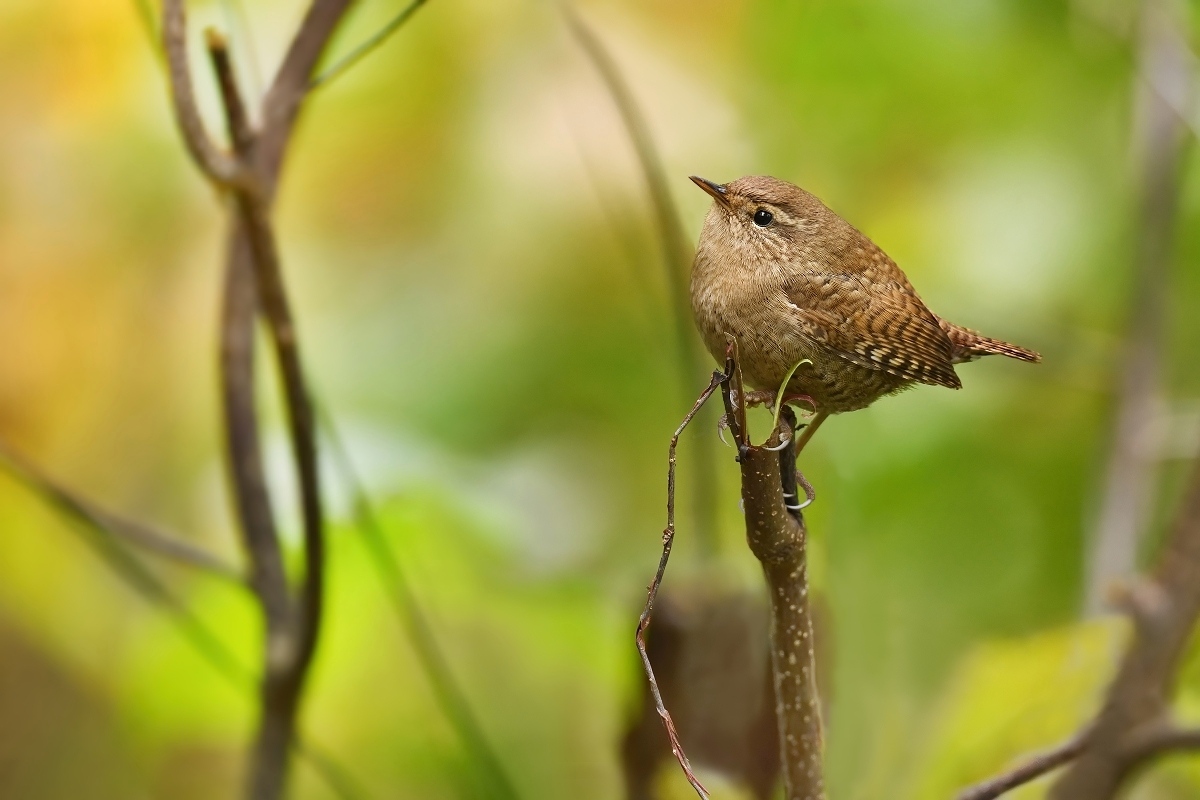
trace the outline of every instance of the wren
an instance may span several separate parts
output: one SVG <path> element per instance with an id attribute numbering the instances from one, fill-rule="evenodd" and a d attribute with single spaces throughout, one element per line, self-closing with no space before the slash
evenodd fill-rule
<path id="1" fill-rule="evenodd" d="M 826 416 L 864 408 L 880 398 L 920 383 L 961 389 L 954 365 L 994 353 L 1029 362 L 1041 361 L 1038 353 L 947 322 L 928 310 L 900 268 L 873 242 L 804 189 L 773 177 L 747 176 L 723 185 L 696 177 L 691 180 L 715 199 L 703 225 L 691 275 L 690 290 L 695 319 L 708 351 L 723 363 L 729 336 L 736 338 L 744 381 L 764 400 L 782 390 L 785 397 L 802 397 L 810 402 L 817 414 L 806 433 L 810 435 Z"/>

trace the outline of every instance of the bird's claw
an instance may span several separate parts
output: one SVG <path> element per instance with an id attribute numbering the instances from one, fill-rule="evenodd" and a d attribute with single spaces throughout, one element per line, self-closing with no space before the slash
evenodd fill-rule
<path id="1" fill-rule="evenodd" d="M 776 446 L 770 446 L 762 445 L 763 449 L 773 452 L 777 452 L 782 450 L 792 443 L 793 439 L 790 435 L 785 438 Z"/>
<path id="2" fill-rule="evenodd" d="M 731 427 L 731 421 L 728 413 L 722 415 L 717 422 L 718 435 L 722 443 L 727 447 L 732 445 L 725 439 L 724 432 Z"/>
<path id="3" fill-rule="evenodd" d="M 785 492 L 784 495 L 786 509 L 794 511 L 800 511 L 811 505 L 816 500 L 816 492 L 810 483 L 797 468 L 796 473 L 797 484 L 804 489 L 806 498 L 804 502 L 799 504 L 793 504 L 788 502 L 788 498 L 795 499 L 796 495 Z"/>
<path id="4" fill-rule="evenodd" d="M 817 413 L 817 404 L 810 396 L 802 394 L 785 395 L 782 401 L 784 405 L 795 405 L 802 403 L 808 406 L 808 410 L 804 412 L 810 415 Z"/>

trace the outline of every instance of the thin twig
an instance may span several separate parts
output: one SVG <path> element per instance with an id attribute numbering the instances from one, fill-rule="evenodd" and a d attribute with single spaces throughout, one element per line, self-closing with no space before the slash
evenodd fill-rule
<path id="1" fill-rule="evenodd" d="M 52 478 L 5 443 L 0 440 L 0 466 L 5 467 L 11 476 L 61 511 L 109 536 L 121 539 L 146 551 L 234 583 L 245 584 L 244 575 L 234 566 L 177 536 L 166 533 L 154 527 L 107 510 Z"/>
<path id="2" fill-rule="evenodd" d="M 354 48 L 330 67 L 324 70 L 312 80 L 309 91 L 326 85 L 345 72 L 387 41 L 427 0 L 410 0 L 412 1 L 387 22 L 375 33 Z"/>
<path id="3" fill-rule="evenodd" d="M 293 453 L 300 488 L 304 546 L 304 571 L 295 614 L 296 634 L 287 652 L 271 654 L 268 660 L 267 686 L 273 688 L 265 722 L 275 718 L 280 729 L 275 738 L 263 737 L 265 752 L 277 754 L 281 748 L 286 753 L 306 676 L 316 649 L 323 612 L 325 562 L 324 520 L 320 490 L 314 416 L 306 387 L 290 313 L 280 278 L 272 228 L 265 221 L 263 207 L 243 196 L 238 196 L 240 211 L 250 232 L 248 237 L 253 251 L 258 295 L 266 312 L 283 381 Z M 280 792 L 263 788 L 254 797 L 275 798 Z"/>
<path id="4" fill-rule="evenodd" d="M 454 678 L 450 664 L 437 642 L 432 626 L 413 592 L 397 557 L 390 546 L 382 524 L 329 413 L 323 407 L 319 407 L 321 421 L 329 439 L 333 460 L 351 494 L 356 525 L 365 540 L 373 564 L 412 646 L 424 673 L 432 686 L 436 701 L 463 743 L 471 762 L 482 768 L 491 782 L 492 796 L 516 800 L 518 794 L 500 759 L 488 741 L 465 694 Z"/>
<path id="5" fill-rule="evenodd" d="M 175 118 L 181 132 L 184 143 L 195 163 L 206 176 L 221 185 L 231 185 L 242 176 L 242 170 L 236 159 L 219 149 L 207 132 L 195 98 L 187 52 L 187 32 L 184 0 L 163 0 L 162 31 L 163 48 L 168 60 L 171 93 Z"/>
<path id="6" fill-rule="evenodd" d="M 663 579 L 673 545 L 675 528 L 676 449 L 681 435 L 726 377 L 720 371 L 714 371 L 708 384 L 672 436 L 668 451 L 667 524 L 662 535 L 662 551 L 656 573 L 648 589 L 647 600 L 639 619 L 635 637 L 642 663 L 649 682 L 656 709 L 664 724 L 670 743 L 672 753 L 679 763 L 688 781 L 700 797 L 707 800 L 709 794 L 696 777 L 681 744 L 671 716 L 664 703 L 646 648 L 645 633 L 650 625 L 654 602 Z"/>
<path id="7" fill-rule="evenodd" d="M 53 509 L 76 524 L 68 527 L 81 533 L 82 538 L 121 579 L 151 604 L 165 611 L 197 653 L 221 675 L 232 683 L 242 687 L 248 686 L 249 673 L 224 644 L 178 597 L 172 590 L 127 549 L 126 543 L 135 543 L 162 556 L 169 550 L 189 547 L 140 523 L 122 518 L 99 509 L 73 491 L 52 482 L 8 448 L 0 445 L 0 462 L 9 467 L 10 474 L 43 496 Z M 186 558 L 181 558 L 178 551 L 170 557 L 198 567 L 192 559 L 210 564 L 204 570 L 230 580 L 238 586 L 246 587 L 235 570 L 202 551 L 194 551 Z"/>
<path id="8" fill-rule="evenodd" d="M 648 125 L 616 62 L 595 33 L 568 3 L 562 7 L 570 31 L 601 77 L 617 109 L 635 151 L 651 202 L 662 249 L 662 258 L 669 291 L 676 351 L 680 374 L 679 386 L 683 402 L 690 400 L 691 387 L 703 370 L 701 357 L 693 329 L 687 283 L 692 253 L 671 194 L 663 165 Z M 715 502 L 716 484 L 715 449 L 710 437 L 697 435 L 693 440 L 696 465 L 693 499 L 696 516 L 697 538 L 704 553 L 711 554 L 716 548 Z"/>
<path id="9" fill-rule="evenodd" d="M 247 782 L 247 796 L 253 800 L 272 800 L 282 795 L 287 769 L 288 752 L 294 741 L 303 673 L 296 673 L 300 616 L 289 587 L 263 466 L 254 385 L 254 321 L 257 303 L 253 241 L 248 220 L 237 214 L 230 246 L 222 327 L 222 375 L 230 465 L 242 526 L 243 540 L 254 570 L 254 584 L 265 620 L 264 667 L 259 689 L 260 715 Z M 247 157 L 254 142 L 224 44 L 217 36 L 208 36 L 209 51 L 221 91 L 231 143 L 240 156 Z"/>
<path id="10" fill-rule="evenodd" d="M 230 139 L 236 156 L 242 159 L 248 158 L 253 147 L 254 134 L 246 105 L 239 87 L 232 63 L 226 38 L 212 27 L 205 30 L 205 41 L 218 83 Z"/>
<path id="11" fill-rule="evenodd" d="M 1026 757 L 1020 764 L 1005 773 L 965 789 L 957 796 L 957 800 L 993 800 L 1016 788 L 1032 781 L 1076 759 L 1086 749 L 1088 732 L 1084 731 L 1055 748 Z"/>
<path id="12" fill-rule="evenodd" d="M 351 0 L 313 0 L 262 102 L 262 130 L 255 153 L 256 166 L 263 181 L 262 191 L 268 202 L 273 195 L 283 158 L 304 100 L 307 96 L 315 67 L 322 57 L 334 32 L 351 5 Z"/>
<path id="13" fill-rule="evenodd" d="M 112 569 L 149 602 L 165 610 L 189 643 L 216 671 L 231 682 L 244 686 L 248 685 L 249 673 L 213 631 L 200 620 L 174 593 L 169 587 L 149 570 L 112 535 L 110 530 L 103 527 L 95 520 L 82 517 L 75 517 L 88 531 L 101 535 L 84 537 Z"/>
<path id="14" fill-rule="evenodd" d="M 259 424 L 254 392 L 254 317 L 256 305 L 251 250 L 243 224 L 237 220 L 228 243 L 224 297 L 222 310 L 220 367 L 227 453 L 233 493 L 243 544 L 251 565 L 251 582 L 264 613 L 268 650 L 283 647 L 291 635 L 291 600 L 267 484 L 259 436 Z"/>
<path id="15" fill-rule="evenodd" d="M 248 66 L 246 70 L 247 80 L 246 95 L 252 99 L 261 97 L 263 90 L 262 72 L 260 62 L 244 0 L 222 0 L 226 23 L 233 39 Z"/>

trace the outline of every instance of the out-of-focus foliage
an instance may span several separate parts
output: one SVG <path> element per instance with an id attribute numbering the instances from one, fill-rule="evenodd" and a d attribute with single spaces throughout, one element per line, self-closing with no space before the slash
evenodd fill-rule
<path id="1" fill-rule="evenodd" d="M 1109 629 L 1073 627 L 1130 286 L 1136 199 L 1129 153 L 1133 61 L 1124 0 L 598 0 L 581 4 L 643 103 L 691 236 L 697 235 L 707 201 L 685 178 L 770 173 L 808 187 L 894 255 L 934 310 L 956 321 L 1042 350 L 1043 366 L 987 361 L 962 367 L 963 392 L 922 387 L 826 424 L 803 459 L 820 497 L 811 511 L 814 580 L 830 601 L 834 669 L 828 752 L 831 795 L 841 800 L 941 798 L 1030 748 L 1059 740 L 1085 715 L 1120 649 Z M 390 44 L 315 95 L 288 162 L 276 215 L 307 361 L 322 400 L 336 417 L 466 693 L 524 797 L 616 798 L 621 785 L 616 746 L 640 690 L 631 633 L 660 545 L 667 437 L 682 415 L 664 279 L 649 208 L 629 143 L 598 78 L 570 40 L 552 3 L 431 0 Z M 222 237 L 218 201 L 186 161 L 169 117 L 164 80 L 131 2 L 5 0 L 0 22 L 0 432 L 58 475 L 109 505 L 177 529 L 217 552 L 238 555 L 222 472 L 215 344 Z M 55 514 L 5 478 L 0 489 L 0 771 L 23 798 L 232 797 L 254 717 L 250 701 L 214 675 L 162 616 L 118 581 Z M 479 779 L 436 707 L 330 475 L 333 510 L 329 620 L 305 710 L 303 727 L 379 798 L 470 796 Z M 1200 346 L 1200 174 L 1187 162 L 1175 253 L 1168 366 L 1173 398 L 1200 397 L 1193 355 Z M 249 90 L 263 85 L 303 8 L 297 0 L 242 0 L 244 15 L 214 1 L 192 3 L 194 27 L 230 26 Z M 174 567 L 154 565 L 250 669 L 256 663 L 259 622 L 246 595 Z M 721 450 L 722 569 L 751 588 L 759 579 L 741 541 L 732 451 Z M 1138 796 L 1166 800 L 1196 796 L 1198 767 L 1182 757 L 1165 766 Z M 279 411 L 267 405 L 279 508 L 295 522 Z M 394 12 L 394 4 L 364 1 L 336 47 L 344 53 Z M 673 570 L 699 568 L 685 512 Z M 1200 672 L 1186 671 L 1180 704 L 1200 711 Z M 299 767 L 296 797 L 329 796 L 309 770 Z M 215 93 L 197 51 L 201 99 L 215 112 Z M 1159 517 L 1173 506 L 1175 462 L 1169 462 Z M 665 796 L 684 797 L 680 776 L 664 771 Z M 1181 434 L 1175 457 L 1195 451 Z"/>
<path id="2" fill-rule="evenodd" d="M 1115 625 L 1101 622 L 1052 631 L 1013 641 L 991 641 L 978 645 L 963 658 L 937 702 L 940 712 L 934 719 L 927 757 L 917 760 L 914 771 L 916 786 L 913 797 L 950 797 L 980 775 L 999 774 L 1014 760 L 1064 741 L 1076 733 L 1080 721 L 1096 714 L 1113 671 L 1114 656 L 1127 642 L 1128 637 L 1116 635 Z M 1023 788 L 1026 797 L 1041 796 L 1034 784 Z"/>

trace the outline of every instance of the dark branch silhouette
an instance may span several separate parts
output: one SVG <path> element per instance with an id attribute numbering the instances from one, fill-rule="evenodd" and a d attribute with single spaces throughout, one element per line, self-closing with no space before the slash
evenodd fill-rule
<path id="1" fill-rule="evenodd" d="M 194 89 L 187 52 L 187 27 L 184 0 L 164 0 L 162 18 L 162 42 L 169 69 L 169 82 L 175 118 L 185 145 L 193 160 L 205 175 L 220 185 L 230 185 L 240 176 L 241 170 L 236 160 L 217 146 L 209 136 L 195 98 Z"/>
<path id="2" fill-rule="evenodd" d="M 261 104 L 259 129 L 254 129 L 224 37 L 211 32 L 207 39 L 209 55 L 216 76 L 229 135 L 230 153 L 213 144 L 197 108 L 188 65 L 186 20 L 182 0 L 164 0 L 163 44 L 168 57 L 174 111 L 187 149 L 204 175 L 230 195 L 232 234 L 229 249 L 221 340 L 223 397 L 230 468 L 243 538 L 252 566 L 252 583 L 262 608 L 266 627 L 259 727 L 248 780 L 247 796 L 255 800 L 274 800 L 284 793 L 289 751 L 296 738 L 297 719 L 307 673 L 318 644 L 323 604 L 325 551 L 315 415 L 302 365 L 296 328 L 287 293 L 270 211 L 287 146 L 312 83 L 314 70 L 350 5 L 350 0 L 313 0 Z M 300 491 L 304 547 L 304 572 L 296 591 L 288 584 L 263 466 L 255 398 L 254 319 L 259 313 L 267 325 L 282 383 L 294 464 Z"/>
<path id="3" fill-rule="evenodd" d="M 267 182 L 260 179 L 233 188 L 233 201 L 250 250 L 256 294 L 272 340 L 281 377 L 300 492 L 304 534 L 304 574 L 297 597 L 281 601 L 278 585 L 272 585 L 264 596 L 264 606 L 287 603 L 287 611 L 280 609 L 267 619 L 267 644 L 262 689 L 262 713 L 248 792 L 251 798 L 276 798 L 283 794 L 288 752 L 296 735 L 296 722 L 306 677 L 319 636 L 323 598 L 325 550 L 314 415 L 300 359 L 295 326 L 284 287 L 276 241 L 260 186 Z M 240 164 L 252 170 L 255 140 L 223 37 L 210 32 L 207 38 L 209 53 L 217 77 L 231 141 Z M 279 552 L 277 543 L 269 549 L 272 558 Z"/>

